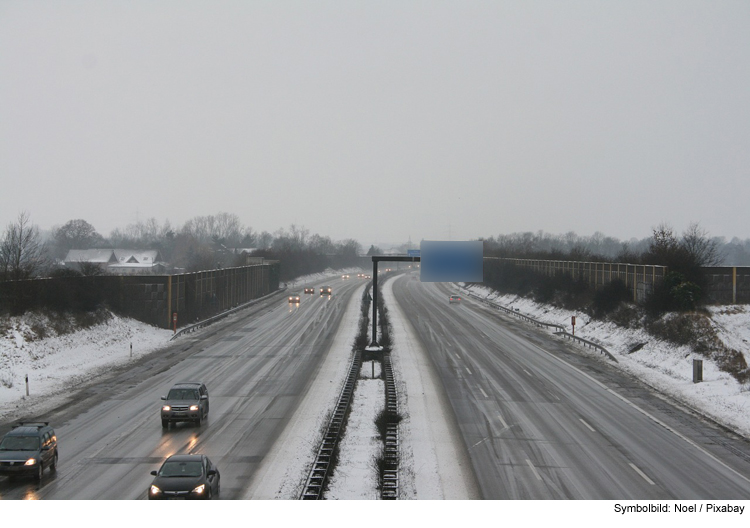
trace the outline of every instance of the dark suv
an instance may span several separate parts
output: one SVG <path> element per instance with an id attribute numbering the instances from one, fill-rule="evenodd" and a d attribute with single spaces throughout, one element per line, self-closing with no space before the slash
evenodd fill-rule
<path id="1" fill-rule="evenodd" d="M 0 443 L 0 475 L 6 475 L 11 477 L 21 475 L 33 475 L 37 481 L 41 481 L 44 468 L 49 467 L 52 472 L 56 470 L 58 459 L 58 451 L 57 440 L 53 428 L 49 426 L 49 422 L 21 422 L 5 435 Z"/>
<path id="2" fill-rule="evenodd" d="M 175 385 L 171 388 L 167 396 L 161 398 L 164 402 L 161 409 L 162 428 L 168 428 L 170 422 L 174 423 L 179 422 L 194 422 L 198 427 L 205 418 L 206 420 L 209 410 L 209 397 L 207 389 L 204 383 L 200 382 L 183 382 Z"/>

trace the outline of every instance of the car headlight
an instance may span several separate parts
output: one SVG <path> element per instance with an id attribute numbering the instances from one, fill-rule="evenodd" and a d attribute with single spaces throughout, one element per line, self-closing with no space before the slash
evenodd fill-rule
<path id="1" fill-rule="evenodd" d="M 199 410 L 199 406 L 197 405 L 191 405 L 189 409 L 191 411 L 197 411 Z"/>
<path id="2" fill-rule="evenodd" d="M 150 488 L 150 494 L 152 495 L 156 495 L 160 493 L 161 493 L 161 491 L 157 486 L 153 485 Z"/>
<path id="3" fill-rule="evenodd" d="M 168 405 L 164 405 L 162 408 L 162 411 L 170 411 L 171 409 L 172 408 Z"/>
<path id="4" fill-rule="evenodd" d="M 30 458 L 25 462 L 25 466 L 29 466 L 36 465 L 37 461 L 35 458 Z"/>
<path id="5" fill-rule="evenodd" d="M 197 494 L 201 494 L 204 492 L 205 488 L 205 484 L 202 484 L 194 488 L 192 492 Z"/>

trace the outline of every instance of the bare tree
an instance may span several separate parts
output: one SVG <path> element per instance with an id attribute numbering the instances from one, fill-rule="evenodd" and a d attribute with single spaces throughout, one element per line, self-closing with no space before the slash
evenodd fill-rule
<path id="1" fill-rule="evenodd" d="M 28 212 L 21 212 L 17 221 L 8 225 L 3 239 L 0 245 L 0 278 L 7 280 L 20 280 L 32 277 L 46 265 L 45 249 L 41 241 L 38 227 L 31 224 Z"/>
<path id="2" fill-rule="evenodd" d="M 709 238 L 708 232 L 701 228 L 698 223 L 691 223 L 682 236 L 681 245 L 696 265 L 704 267 L 719 266 L 722 260 L 717 240 Z"/>

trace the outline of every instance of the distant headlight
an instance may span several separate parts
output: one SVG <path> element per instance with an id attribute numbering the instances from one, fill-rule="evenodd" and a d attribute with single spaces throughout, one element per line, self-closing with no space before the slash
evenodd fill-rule
<path id="1" fill-rule="evenodd" d="M 164 405 L 162 408 L 162 411 L 170 411 L 171 409 L 172 408 L 168 405 Z"/>
<path id="2" fill-rule="evenodd" d="M 204 492 L 205 488 L 205 484 L 202 484 L 198 486 L 191 492 L 198 494 L 202 494 Z"/>
<path id="3" fill-rule="evenodd" d="M 150 494 L 155 495 L 161 493 L 161 491 L 157 486 L 153 485 L 150 488 Z"/>
<path id="4" fill-rule="evenodd" d="M 31 466 L 36 464 L 37 462 L 38 461 L 34 458 L 30 458 L 25 462 L 25 466 Z"/>
<path id="5" fill-rule="evenodd" d="M 189 409 L 191 411 L 197 411 L 199 410 L 199 406 L 197 405 L 191 405 Z"/>

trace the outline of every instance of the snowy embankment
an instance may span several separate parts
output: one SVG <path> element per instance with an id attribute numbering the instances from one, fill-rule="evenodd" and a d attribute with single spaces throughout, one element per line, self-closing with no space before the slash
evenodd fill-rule
<path id="1" fill-rule="evenodd" d="M 174 332 L 161 329 L 133 320 L 112 315 L 107 321 L 86 329 L 59 335 L 52 329 L 56 326 L 47 316 L 36 314 L 27 314 L 23 316 L 9 318 L 0 322 L 0 421 L 5 421 L 6 417 L 41 413 L 54 406 L 58 396 L 64 396 L 70 387 L 79 386 L 104 371 L 124 365 L 165 345 Z M 26 395 L 26 379 L 27 375 L 29 396 Z"/>
<path id="2" fill-rule="evenodd" d="M 626 329 L 611 323 L 595 320 L 583 314 L 542 304 L 514 295 L 500 294 L 484 287 L 470 286 L 467 290 L 481 297 L 541 321 L 562 325 L 571 331 L 571 317 L 576 316 L 575 335 L 592 341 L 606 348 L 617 360 L 616 366 L 665 394 L 708 417 L 745 436 L 750 438 L 750 384 L 741 384 L 728 373 L 720 371 L 714 361 L 696 353 L 689 346 L 677 346 L 658 339 L 643 330 Z M 743 305 L 710 307 L 712 324 L 719 339 L 728 347 L 741 352 L 750 364 L 750 307 Z M 693 359 L 703 359 L 703 382 L 693 383 Z M 580 347 L 581 353 L 604 359 L 597 351 Z M 641 349 L 630 352 L 635 346 L 641 344 Z"/>

